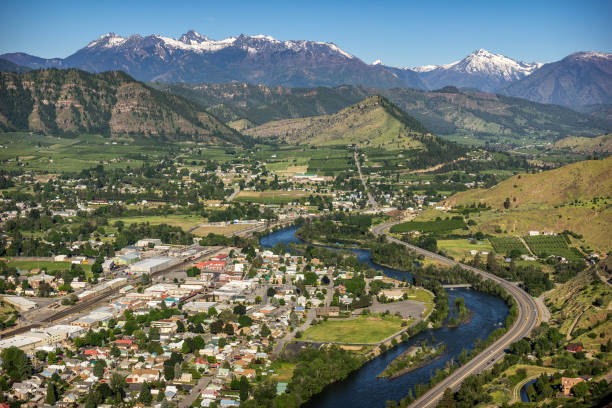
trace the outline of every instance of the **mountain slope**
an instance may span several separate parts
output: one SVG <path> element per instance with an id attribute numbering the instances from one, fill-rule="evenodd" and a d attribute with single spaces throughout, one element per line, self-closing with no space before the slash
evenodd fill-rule
<path id="1" fill-rule="evenodd" d="M 30 70 L 30 68 L 24 67 L 16 64 L 10 61 L 4 59 L 0 59 L 0 72 L 14 72 L 21 73 L 26 72 Z"/>
<path id="2" fill-rule="evenodd" d="M 369 88 L 354 86 L 342 86 L 334 88 L 289 88 L 235 83 L 210 85 L 168 84 L 154 83 L 153 86 L 195 101 L 224 121 L 229 122 L 244 118 L 257 125 L 272 121 L 284 119 L 333 114 L 350 105 L 377 94 L 382 95 L 422 123 L 426 128 L 439 135 L 460 139 L 467 136 L 491 143 L 522 143 L 535 140 L 553 141 L 568 136 L 596 136 L 612 131 L 612 122 L 555 105 L 547 105 L 501 95 L 462 91 L 450 87 L 432 93 L 400 88 L 392 89 Z"/>
<path id="3" fill-rule="evenodd" d="M 542 231 L 549 230 L 559 233 L 567 229 L 583 236 L 586 244 L 594 248 L 606 252 L 612 249 L 612 200 L 610 196 L 612 189 L 612 156 L 602 160 L 591 160 L 574 163 L 556 169 L 535 174 L 521 174 L 505 180 L 490 189 L 476 189 L 458 193 L 445 200 L 448 206 L 462 205 L 466 206 L 477 203 L 484 203 L 493 208 L 471 217 L 482 232 L 493 234 L 500 231 L 515 235 L 525 235 L 532 230 Z M 509 199 L 508 209 L 503 203 Z"/>
<path id="4" fill-rule="evenodd" d="M 555 149 L 568 150 L 577 153 L 591 154 L 606 153 L 612 153 L 612 133 L 593 138 L 575 137 L 568 137 L 560 140 L 552 146 Z"/>
<path id="5" fill-rule="evenodd" d="M 535 174 L 521 174 L 510 178 L 489 189 L 476 189 L 458 193 L 448 199 L 447 202 L 452 205 L 468 204 L 481 202 L 498 209 L 503 209 L 505 198 L 510 197 L 512 201 L 511 208 L 535 204 L 540 205 L 558 205 L 571 202 L 575 200 L 589 200 L 596 197 L 608 197 L 612 189 L 612 157 L 602 160 L 591 160 L 574 163 L 555 169 Z"/>
<path id="6" fill-rule="evenodd" d="M 483 49 L 478 49 L 460 61 L 444 65 L 420 67 L 412 70 L 420 74 L 420 78 L 424 81 L 428 89 L 437 89 L 447 86 L 453 86 L 461 88 L 472 88 L 487 92 L 494 91 L 501 86 L 525 77 L 539 68 L 543 64 L 516 61 L 501 54 L 495 54 Z"/>
<path id="7" fill-rule="evenodd" d="M 46 67 L 77 68 L 93 72 L 112 70 L 122 70 L 139 80 L 152 81 L 198 83 L 222 83 L 234 81 L 291 86 L 334 86 L 344 84 L 360 84 L 379 87 L 405 86 L 422 88 L 423 84 L 414 76 L 401 79 L 384 68 L 370 66 L 331 43 L 311 41 L 280 41 L 265 35 L 231 37 L 218 41 L 212 40 L 192 30 L 175 39 L 154 35 L 144 37 L 134 35 L 126 38 L 110 33 L 99 38 L 65 59 L 55 59 L 47 60 L 22 54 L 5 54 L 1 57 L 18 64 L 34 68 Z"/>
<path id="8" fill-rule="evenodd" d="M 545 103 L 552 103 L 567 106 L 602 104 L 612 104 L 612 54 L 588 52 L 580 52 L 568 56 L 560 61 L 546 64 L 529 76 L 506 86 L 500 91 L 506 94 Z"/>
<path id="9" fill-rule="evenodd" d="M 82 133 L 99 133 L 107 135 L 126 135 L 163 140 L 196 140 L 214 143 L 243 143 L 249 140 L 228 127 L 194 103 L 179 97 L 152 89 L 121 72 L 107 72 L 99 74 L 91 74 L 83 71 L 50 69 L 30 71 L 24 74 L 0 73 L 0 129 L 6 131 L 22 131 L 26 130 L 48 134 L 75 135 Z"/>
<path id="10" fill-rule="evenodd" d="M 319 116 L 270 122 L 261 126 L 246 130 L 245 133 L 260 138 L 272 138 L 290 143 L 322 145 L 353 144 L 360 146 L 406 148 L 425 149 L 425 140 L 434 138 L 424 126 L 381 96 L 373 96 L 350 106 L 333 115 Z"/>

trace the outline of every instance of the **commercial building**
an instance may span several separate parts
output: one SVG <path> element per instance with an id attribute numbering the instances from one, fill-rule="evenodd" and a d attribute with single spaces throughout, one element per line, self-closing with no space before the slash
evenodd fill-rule
<path id="1" fill-rule="evenodd" d="M 2 300 L 14 306 L 21 311 L 28 311 L 38 307 L 36 303 L 25 298 L 17 296 L 2 296 Z"/>
<path id="2" fill-rule="evenodd" d="M 149 274 L 157 272 L 163 270 L 167 269 L 179 263 L 179 260 L 176 258 L 164 256 L 159 256 L 142 260 L 130 266 L 130 272 L 134 274 L 141 274 L 145 273 Z"/>

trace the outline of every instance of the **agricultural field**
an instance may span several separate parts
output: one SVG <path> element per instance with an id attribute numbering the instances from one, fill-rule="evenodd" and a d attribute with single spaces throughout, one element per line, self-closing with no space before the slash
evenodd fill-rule
<path id="1" fill-rule="evenodd" d="M 301 198 L 309 197 L 312 193 L 300 190 L 286 191 L 274 191 L 269 191 L 258 192 L 254 191 L 241 191 L 234 200 L 235 202 L 251 203 L 274 204 L 285 204 L 296 201 Z"/>
<path id="2" fill-rule="evenodd" d="M 321 342 L 350 343 L 363 343 L 367 344 L 379 342 L 399 331 L 401 328 L 402 319 L 394 315 L 379 316 L 375 315 L 368 316 L 360 316 L 354 319 L 346 320 L 337 320 L 329 319 L 307 329 L 302 337 L 306 340 Z"/>
<path id="3" fill-rule="evenodd" d="M 489 240 L 495 252 L 499 254 L 509 254 L 513 250 L 519 251 L 521 255 L 528 254 L 528 249 L 524 245 L 519 238 L 512 236 L 507 236 L 503 237 L 490 237 Z"/>
<path id="4" fill-rule="evenodd" d="M 579 259 L 583 257 L 577 249 L 568 247 L 567 242 L 565 237 L 561 235 L 552 236 L 542 235 L 536 236 L 526 236 L 523 238 L 533 253 L 540 257 L 545 257 L 549 255 L 553 255 L 562 256 L 568 259 Z"/>
<path id="5" fill-rule="evenodd" d="M 109 225 L 114 225 L 115 222 L 120 221 L 127 225 L 138 223 L 148 223 L 151 225 L 167 224 L 173 226 L 177 226 L 186 231 L 196 226 L 206 222 L 206 218 L 199 217 L 192 215 L 178 215 L 170 214 L 172 215 L 156 216 L 138 216 L 114 218 L 109 220 Z"/>
<path id="6" fill-rule="evenodd" d="M 100 165 L 110 168 L 140 167 L 144 162 L 156 159 L 173 147 L 160 148 L 158 145 L 137 144 L 130 140 L 111 140 L 95 135 L 80 135 L 78 139 L 63 138 L 22 133 L 0 133 L 0 159 L 3 163 L 3 168 L 13 170 L 25 166 L 29 171 L 48 173 L 75 172 Z"/>
<path id="7" fill-rule="evenodd" d="M 462 217 L 454 217 L 452 218 L 440 219 L 429 221 L 410 221 L 393 226 L 390 231 L 393 233 L 401 233 L 413 231 L 418 231 L 424 233 L 447 233 L 457 229 L 463 229 L 467 227 Z"/>

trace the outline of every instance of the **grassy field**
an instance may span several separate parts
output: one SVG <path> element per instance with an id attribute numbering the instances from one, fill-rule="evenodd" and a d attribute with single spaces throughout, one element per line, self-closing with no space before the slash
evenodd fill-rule
<path id="1" fill-rule="evenodd" d="M 186 231 L 193 227 L 206 222 L 205 218 L 189 215 L 167 215 L 163 216 L 141 216 L 127 217 L 113 218 L 108 222 L 112 225 L 117 221 L 122 221 L 124 224 L 128 225 L 136 223 L 148 223 L 152 225 L 166 224 L 179 227 Z"/>
<path id="2" fill-rule="evenodd" d="M 254 227 L 254 224 L 229 224 L 227 225 L 222 225 L 218 226 L 214 225 L 209 225 L 201 226 L 192 231 L 192 234 L 199 236 L 206 236 L 211 233 L 223 235 L 240 231 Z"/>
<path id="3" fill-rule="evenodd" d="M 528 250 L 524 245 L 519 238 L 511 236 L 503 236 L 501 237 L 493 237 L 489 238 L 489 242 L 490 241 L 495 252 L 499 254 L 509 254 L 510 251 L 514 250 L 518 250 L 522 254 L 528 254 Z"/>
<path id="4" fill-rule="evenodd" d="M 465 222 L 460 218 L 448 218 L 444 219 L 427 221 L 411 221 L 395 225 L 389 230 L 393 233 L 400 233 L 414 231 L 419 231 L 425 233 L 431 232 L 436 233 L 443 233 L 466 227 Z"/>
<path id="5" fill-rule="evenodd" d="M 293 191 L 265 191 L 261 192 L 251 191 L 241 191 L 233 201 L 248 203 L 277 204 L 286 204 L 311 195 L 311 193 L 299 190 L 295 190 Z"/>
<path id="6" fill-rule="evenodd" d="M 493 248 L 487 241 L 477 241 L 473 244 L 468 239 L 451 239 L 449 240 L 437 240 L 438 248 L 444 251 L 455 259 L 468 258 L 473 257 L 470 253 L 471 250 L 491 252 Z"/>
<path id="7" fill-rule="evenodd" d="M 401 325 L 402 319 L 394 315 L 380 316 L 370 315 L 372 316 L 360 316 L 354 319 L 348 320 L 328 320 L 307 329 L 304 333 L 304 339 L 313 341 L 324 342 L 351 343 L 374 343 L 379 342 L 397 332 L 401 329 Z"/>
<path id="8" fill-rule="evenodd" d="M 17 268 L 22 270 L 43 269 L 49 272 L 54 271 L 58 271 L 67 270 L 71 268 L 71 263 L 69 262 L 38 261 L 32 261 L 8 260 L 8 266 Z M 91 271 L 91 265 L 87 265 L 80 265 L 83 269 L 83 270 L 87 272 Z"/>
<path id="9" fill-rule="evenodd" d="M 296 365 L 292 363 L 276 361 L 270 367 L 274 372 L 273 378 L 279 382 L 288 382 L 291 378 L 295 369 Z"/>

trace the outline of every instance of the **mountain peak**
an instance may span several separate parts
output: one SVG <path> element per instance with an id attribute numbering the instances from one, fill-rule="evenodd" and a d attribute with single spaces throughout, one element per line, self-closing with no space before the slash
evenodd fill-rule
<path id="1" fill-rule="evenodd" d="M 179 41 L 180 41 L 187 44 L 196 43 L 200 43 L 206 41 L 210 41 L 209 37 L 203 36 L 201 34 L 194 30 L 189 30 L 188 32 L 182 35 L 179 39 Z"/>
<path id="2" fill-rule="evenodd" d="M 127 39 L 118 35 L 113 32 L 108 33 L 103 35 L 88 44 L 86 48 L 91 48 L 99 46 L 106 48 L 110 48 L 122 45 Z"/>

